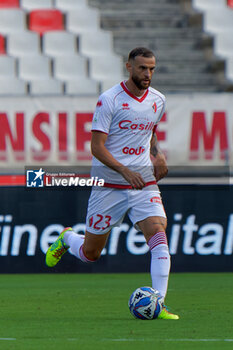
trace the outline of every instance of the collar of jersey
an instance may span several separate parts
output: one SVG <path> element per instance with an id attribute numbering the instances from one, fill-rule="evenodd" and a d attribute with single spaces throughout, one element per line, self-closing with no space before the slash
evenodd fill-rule
<path id="1" fill-rule="evenodd" d="M 126 86 L 124 81 L 123 80 L 120 84 L 124 91 L 132 98 L 141 103 L 141 102 L 145 101 L 144 100 L 147 96 L 149 92 L 149 89 L 146 90 L 143 96 L 139 98 L 131 93 Z"/>

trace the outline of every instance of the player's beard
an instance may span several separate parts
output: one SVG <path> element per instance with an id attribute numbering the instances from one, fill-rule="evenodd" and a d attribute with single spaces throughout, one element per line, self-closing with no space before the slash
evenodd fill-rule
<path id="1" fill-rule="evenodd" d="M 137 87 L 139 90 L 143 90 L 147 89 L 150 85 L 151 81 L 152 80 L 148 79 L 148 84 L 147 82 L 146 87 L 142 82 L 146 79 L 140 79 L 136 76 L 132 76 L 132 79 L 134 83 Z"/>

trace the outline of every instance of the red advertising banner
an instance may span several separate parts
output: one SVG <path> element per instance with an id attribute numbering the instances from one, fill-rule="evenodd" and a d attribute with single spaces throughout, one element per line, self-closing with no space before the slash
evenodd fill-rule
<path id="1" fill-rule="evenodd" d="M 97 98 L 57 98 L 7 98 L 1 99 L 0 112 L 0 166 L 6 168 L 23 169 L 25 165 L 89 165 L 91 160 L 90 146 L 92 117 L 95 109 Z M 167 157 L 168 164 L 173 166 L 202 165 L 212 166 L 233 165 L 233 94 L 198 94 L 193 95 L 167 95 L 166 111 L 157 129 L 157 134 L 160 145 Z"/>

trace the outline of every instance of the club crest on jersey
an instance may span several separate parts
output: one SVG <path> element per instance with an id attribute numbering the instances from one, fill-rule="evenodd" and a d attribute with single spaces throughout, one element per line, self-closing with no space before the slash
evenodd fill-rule
<path id="1" fill-rule="evenodd" d="M 123 103 L 122 105 L 122 109 L 125 110 L 129 110 L 130 108 L 128 103 Z"/>
<path id="2" fill-rule="evenodd" d="M 102 102 L 103 101 L 99 100 L 96 105 L 96 107 L 101 107 L 102 106 Z"/>
<path id="3" fill-rule="evenodd" d="M 157 106 L 155 102 L 154 102 L 152 106 L 154 112 L 155 114 L 157 110 Z"/>

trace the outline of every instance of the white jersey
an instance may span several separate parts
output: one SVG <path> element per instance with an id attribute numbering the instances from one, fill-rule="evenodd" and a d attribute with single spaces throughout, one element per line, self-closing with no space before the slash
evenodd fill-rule
<path id="1" fill-rule="evenodd" d="M 113 156 L 117 160 L 122 164 L 130 168 L 131 170 L 140 172 L 145 182 L 154 181 L 153 168 L 150 158 L 150 142 L 155 125 L 159 122 L 163 115 L 165 108 L 165 96 L 150 86 L 140 98 L 133 95 L 127 88 L 124 81 L 103 93 L 98 100 L 92 123 L 92 131 L 100 131 L 108 135 L 105 145 L 108 150 Z M 106 183 L 118 185 L 129 185 L 127 181 L 117 172 L 104 165 L 97 159 L 93 156 L 92 167 L 92 176 L 96 176 L 104 179 Z"/>

